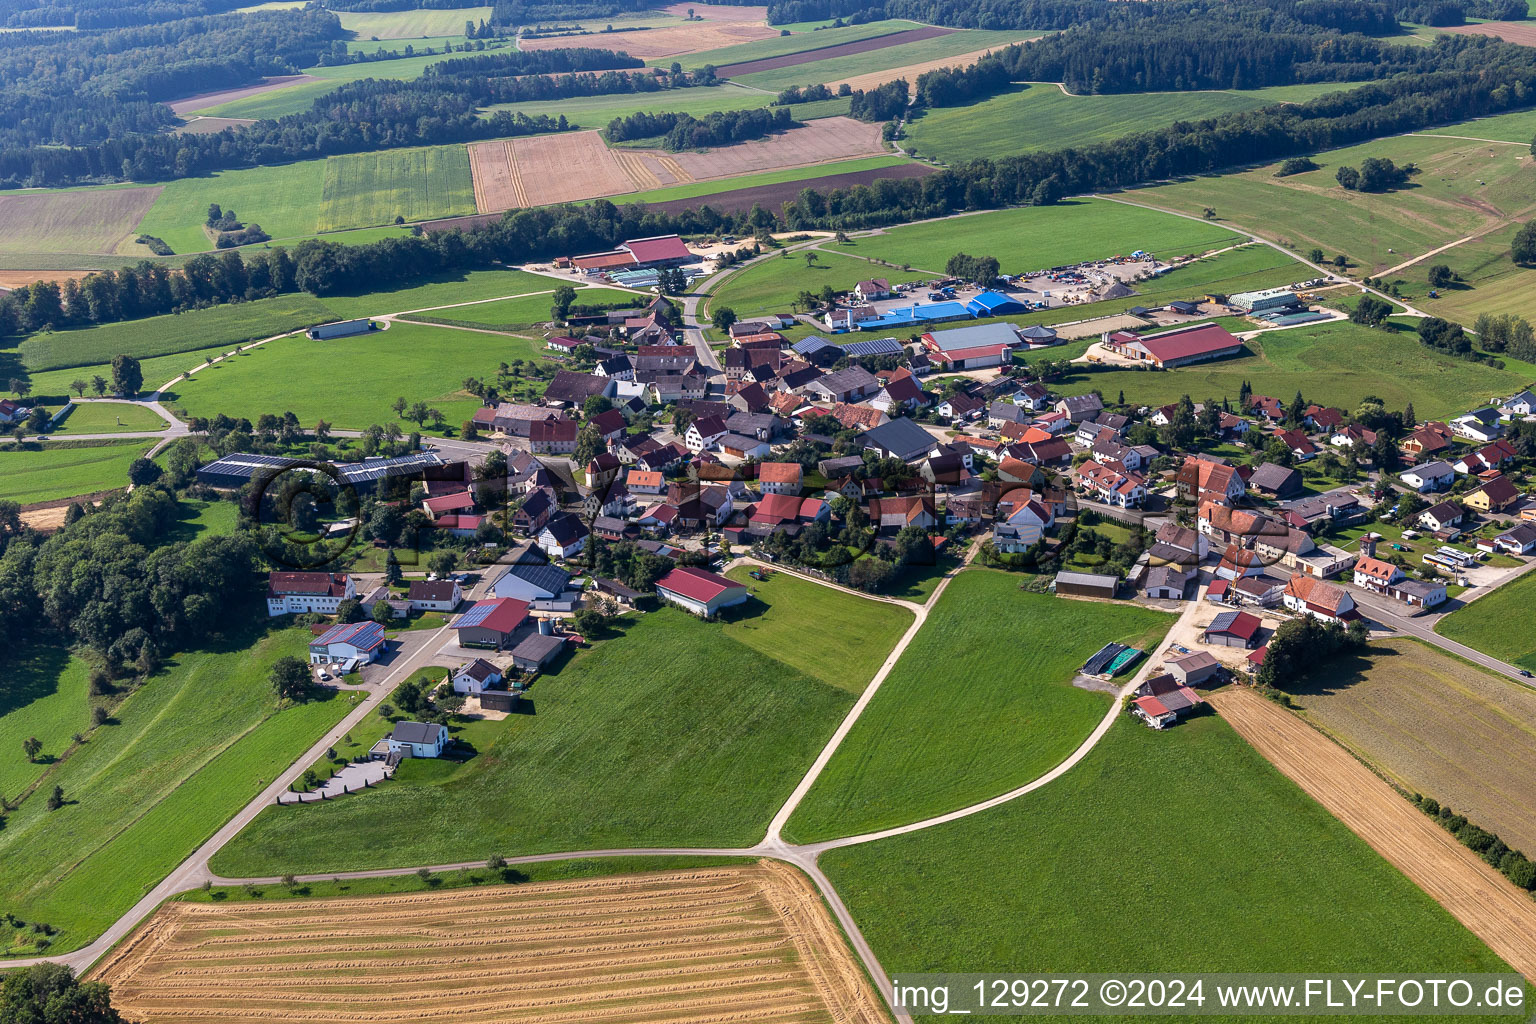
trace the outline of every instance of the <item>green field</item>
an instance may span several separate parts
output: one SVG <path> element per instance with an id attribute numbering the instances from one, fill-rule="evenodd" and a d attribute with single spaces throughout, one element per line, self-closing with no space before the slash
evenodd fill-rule
<path id="1" fill-rule="evenodd" d="M 1318 95 L 1343 88 L 1337 84 L 1242 91 L 1219 91 L 1068 96 L 1054 83 L 1023 84 L 997 96 L 968 106 L 930 109 L 908 125 L 909 151 L 952 164 L 978 158 L 995 158 L 1024 151 L 1055 150 L 1111 141 L 1135 133 L 1153 130 L 1181 120 L 1196 120 L 1281 102 L 1309 98 L 1302 89 Z"/>
<path id="2" fill-rule="evenodd" d="M 531 692 L 532 714 L 515 714 L 483 731 L 475 740 L 479 754 L 461 766 L 439 762 L 351 798 L 266 811 L 215 858 L 215 870 L 228 877 L 374 866 L 400 866 L 540 852 L 624 846 L 749 844 L 760 839 L 767 822 L 855 699 L 846 689 L 819 680 L 738 640 L 743 624 L 704 623 L 672 608 L 625 620 L 623 637 L 602 640 L 535 684 Z M 817 675 L 838 671 L 839 666 L 823 662 Z"/>
<path id="3" fill-rule="evenodd" d="M 294 412 L 306 425 L 322 418 L 341 429 L 358 429 L 396 419 L 390 405 L 398 395 L 440 409 L 455 428 L 482 403 L 461 389 L 465 377 L 492 374 L 499 363 L 512 357 L 535 358 L 543 349 L 521 339 L 399 322 L 387 331 L 326 341 L 312 341 L 303 337 L 288 338 L 255 348 L 203 370 L 166 393 L 165 401 L 189 415 L 211 417 L 219 413 L 254 419 L 264 413 Z M 322 365 L 345 367 L 347 386 L 339 387 L 333 375 L 315 372 Z M 413 430 L 414 424 L 398 420 L 403 429 Z"/>
<path id="4" fill-rule="evenodd" d="M 1435 625 L 1435 631 L 1443 636 L 1520 667 L 1536 671 L 1536 634 L 1530 627 L 1532 606 L 1536 599 L 1536 575 L 1527 573 L 1441 618 Z"/>
<path id="5" fill-rule="evenodd" d="M 1123 716 L 1080 765 L 1039 791 L 973 817 L 909 835 L 826 853 L 820 861 L 889 974 L 935 971 L 1084 972 L 1177 972 L 1191 970 L 1192 955 L 1202 971 L 1507 972 L 1509 968 L 1450 915 L 1264 760 L 1214 714 L 1157 733 Z"/>
<path id="6" fill-rule="evenodd" d="M 494 105 L 485 109 L 487 113 L 503 110 L 535 117 L 541 115 L 557 117 L 563 114 L 574 124 L 584 128 L 604 128 L 612 119 L 640 112 L 676 112 L 702 116 L 711 112 L 756 108 L 768 105 L 774 97 L 763 93 L 728 84 L 713 86 L 701 86 L 635 94 L 585 96 Z"/>
<path id="7" fill-rule="evenodd" d="M 1106 695 L 1070 685 L 1082 662 L 1109 641 L 1145 644 L 1163 636 L 1173 617 L 1131 605 L 1079 602 L 1019 591 L 1019 576 L 976 568 L 962 572 L 949 585 L 922 628 L 789 821 L 785 836 L 804 842 L 862 833 L 918 820 L 975 803 L 1024 784 L 1060 762 L 1081 743 L 1109 706 Z"/>
<path id="8" fill-rule="evenodd" d="M 317 230 L 325 231 L 389 223 L 400 217 L 413 221 L 475 213 L 475 204 L 467 149 L 462 144 L 411 149 L 395 149 L 333 157 L 326 159 L 322 206 L 318 216 Z"/>
<path id="9" fill-rule="evenodd" d="M 739 614 L 732 614 L 726 633 L 736 640 L 803 673 L 856 694 L 862 691 L 914 619 L 911 613 L 898 605 L 872 600 L 852 599 L 845 593 L 780 572 L 773 573 L 766 582 L 752 579 L 744 567 L 731 570 L 727 576 L 747 586 L 754 596 Z"/>
<path id="10" fill-rule="evenodd" d="M 147 391 L 156 388 L 178 374 L 232 349 L 230 344 L 140 360 Z M 64 396 L 73 394 L 70 385 L 76 378 L 90 381 L 93 376 L 98 375 L 111 380 L 111 364 L 97 364 L 89 366 L 26 374 L 33 386 L 33 396 L 58 396 L 60 405 Z M 0 374 L 6 372 L 7 356 L 13 354 L 0 351 Z"/>
<path id="11" fill-rule="evenodd" d="M 1519 226 L 1512 224 L 1457 246 L 1389 278 L 1400 290 L 1402 297 L 1429 313 L 1470 325 L 1479 313 L 1514 314 L 1530 319 L 1536 318 L 1536 269 L 1515 265 L 1510 256 L 1511 241 Z M 1428 297 L 1427 271 L 1430 265 L 1446 264 L 1464 280 L 1439 291 L 1437 299 Z"/>
<path id="12" fill-rule="evenodd" d="M 324 299 L 325 305 L 341 317 L 360 317 L 394 312 L 413 311 L 468 302 L 551 291 L 562 282 L 554 278 L 509 269 L 468 270 L 460 274 L 443 274 L 419 284 L 405 284 L 392 288 L 349 296 L 331 295 Z"/>
<path id="13" fill-rule="evenodd" d="M 188 352 L 214 345 L 228 345 L 275 335 L 337 318 L 327 305 L 306 293 L 292 293 L 266 299 L 222 305 L 130 321 L 34 335 L 22 342 L 19 349 L 22 363 L 29 372 L 89 367 L 110 363 L 116 355 L 125 354 L 141 358 Z M 150 389 L 162 382 L 145 373 L 145 383 Z"/>
<path id="14" fill-rule="evenodd" d="M 75 733 L 84 733 L 90 726 L 87 665 L 56 646 L 42 643 L 13 644 L 8 657 L 5 689 L 0 690 L 0 749 L 6 753 L 0 759 L 0 794 L 12 798 L 41 775 L 47 766 L 66 751 Z M 22 744 L 28 737 L 36 737 L 44 744 L 37 763 L 31 763 L 20 755 Z"/>
<path id="15" fill-rule="evenodd" d="M 878 37 L 921 27 L 919 23 L 902 20 L 880 20 L 864 24 L 793 33 L 789 36 L 778 36 L 722 48 L 669 58 L 656 58 L 649 63 L 668 67 L 674 59 L 687 70 L 694 70 L 709 65 L 720 66 L 786 55 Z"/>
<path id="16" fill-rule="evenodd" d="M 1525 218 L 1535 205 L 1528 185 L 1532 158 L 1525 148 L 1430 136 L 1400 136 L 1315 155 L 1319 170 L 1275 179 L 1273 164 L 1236 174 L 1204 177 L 1129 192 L 1132 200 L 1200 216 L 1206 206 L 1216 210 L 1217 219 L 1275 239 L 1283 239 L 1300 252 L 1317 245 L 1329 258 L 1342 251 L 1357 265 L 1353 272 L 1374 275 L 1448 242 L 1497 228 L 1509 217 Z M 1414 162 L 1420 170 L 1407 187 L 1379 194 L 1345 191 L 1334 178 L 1340 165 L 1357 166 L 1367 156 L 1387 157 L 1399 164 Z M 1423 266 L 1406 273 L 1422 278 Z"/>
<path id="17" fill-rule="evenodd" d="M 817 264 L 808 267 L 802 252 L 790 252 L 769 258 L 732 274 L 717 288 L 710 292 L 709 308 L 731 307 L 743 320 L 762 313 L 788 311 L 800 290 L 818 292 L 827 284 L 839 291 L 851 289 L 861 280 L 882 277 L 894 283 L 928 279 L 933 275 L 919 272 L 906 272 L 843 256 L 833 252 L 817 251 Z"/>
<path id="18" fill-rule="evenodd" d="M 912 163 L 906 157 L 892 156 L 874 156 L 797 168 L 791 168 L 710 181 L 697 182 L 660 188 L 645 192 L 627 194 L 622 197 L 622 203 L 647 203 L 705 197 L 723 192 L 794 181 L 807 181 L 825 176 L 857 172 Z"/>
<path id="19" fill-rule="evenodd" d="M 344 84 L 340 80 L 326 79 L 325 80 L 304 82 L 230 101 L 197 111 L 206 116 L 259 119 L 272 119 L 309 111 L 315 100 Z"/>
<path id="20" fill-rule="evenodd" d="M 225 210 L 232 209 L 245 224 L 259 224 L 273 239 L 315 234 L 325 175 L 325 160 L 317 159 L 285 164 L 215 172 L 207 176 L 178 179 L 165 184 L 162 192 L 139 225 L 139 232 L 163 238 L 177 254 L 213 250 L 214 244 L 203 228 L 209 205 L 216 202 Z"/>
<path id="21" fill-rule="evenodd" d="M 895 69 L 934 60 L 962 55 L 987 48 L 999 48 L 1039 36 L 1040 32 L 988 31 L 970 29 L 899 45 L 777 69 L 755 72 L 732 80 L 752 87 L 776 91 L 795 85 L 833 82 L 869 73 Z"/>
<path id="22" fill-rule="evenodd" d="M 1369 394 L 1383 399 L 1389 409 L 1401 409 L 1411 402 L 1420 417 L 1447 417 L 1494 396 L 1517 391 L 1528 382 L 1519 373 L 1446 357 L 1422 346 L 1412 331 L 1375 329 L 1340 321 L 1267 332 L 1245 344 L 1249 355 L 1163 372 L 1130 369 L 1079 373 L 1052 384 L 1061 394 L 1078 394 L 1097 389 L 1110 396 L 1123 389 L 1129 402 L 1155 405 L 1176 401 L 1186 393 L 1195 399 L 1237 397 L 1242 381 L 1249 381 L 1257 394 L 1292 396 L 1299 388 L 1309 400 L 1352 410 Z"/>
<path id="23" fill-rule="evenodd" d="M 466 20 L 476 24 L 491 17 L 491 6 L 478 6 L 452 9 L 423 9 L 386 12 L 360 12 L 342 11 L 337 14 L 343 27 L 355 33 L 360 39 L 405 40 L 417 37 L 456 37 L 455 42 L 462 42 Z"/>
<path id="24" fill-rule="evenodd" d="M 1101 200 L 1074 200 L 1047 207 L 1034 207 L 982 213 L 894 228 L 828 246 L 869 258 L 878 258 L 899 266 L 906 264 L 933 273 L 942 273 L 948 258 L 958 252 L 996 256 L 1004 273 L 1013 274 L 1144 250 L 1165 258 L 1207 251 L 1240 241 L 1232 231 L 1219 225 L 1201 223 Z"/>
<path id="25" fill-rule="evenodd" d="M 1526 146 L 1536 137 L 1536 110 L 1525 110 L 1516 112 L 1496 115 L 1425 130 L 1424 134 L 1453 136 L 1500 141 Z"/>
<path id="26" fill-rule="evenodd" d="M 179 504 L 180 514 L 171 539 L 178 541 L 191 542 L 206 536 L 218 536 L 232 534 L 237 528 L 240 507 L 232 501 L 197 501 L 184 499 Z"/>
<path id="27" fill-rule="evenodd" d="M 444 322 L 456 325 L 498 330 L 508 330 L 550 321 L 552 290 L 517 298 L 496 300 L 446 308 L 410 317 L 428 322 Z M 578 288 L 578 304 L 626 305 L 640 301 L 642 297 L 626 291 L 602 288 Z M 551 279 L 547 282 L 553 286 L 560 283 Z"/>
<path id="28" fill-rule="evenodd" d="M 75 403 L 69 415 L 49 433 L 56 435 L 152 431 L 161 430 L 168 426 L 162 418 L 149 409 L 139 405 L 114 402 L 102 402 L 87 401 Z"/>
<path id="29" fill-rule="evenodd" d="M 277 656 L 303 653 L 310 633 L 302 628 L 261 635 L 267 625 L 258 608 L 242 604 L 226 649 L 181 654 L 113 712 L 113 721 L 93 731 L 82 746 L 52 771 L 43 784 L 63 786 L 68 803 L 58 812 L 48 812 L 40 795 L 10 814 L 0 837 L 0 856 L 8 866 L 0 880 L 0 902 L 26 919 L 47 922 L 61 929 L 53 951 L 79 947 L 115 919 L 258 792 L 264 782 L 286 766 L 351 705 L 346 696 L 278 711 L 266 676 Z"/>
<path id="30" fill-rule="evenodd" d="M 74 442 L 75 447 L 53 442 L 41 448 L 33 441 L 19 451 L 14 444 L 0 445 L 0 499 L 10 499 L 26 504 L 73 497 L 127 486 L 127 467 L 148 450 L 152 442 L 143 440 L 112 441 Z"/>

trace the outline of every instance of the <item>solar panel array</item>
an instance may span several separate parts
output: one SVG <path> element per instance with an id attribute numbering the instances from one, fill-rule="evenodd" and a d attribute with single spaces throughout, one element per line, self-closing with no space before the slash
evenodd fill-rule
<path id="1" fill-rule="evenodd" d="M 363 463 L 339 464 L 334 467 L 346 483 L 354 484 L 374 482 L 381 478 L 401 475 L 444 465 L 443 459 L 436 452 L 419 452 L 394 458 L 369 460 Z"/>
<path id="2" fill-rule="evenodd" d="M 478 626 L 500 605 L 495 601 L 483 601 L 475 605 L 452 623 L 455 629 Z"/>
<path id="3" fill-rule="evenodd" d="M 266 470 L 281 469 L 298 464 L 298 460 L 277 456 L 254 454 L 231 454 L 203 467 L 201 471 L 216 475 L 249 479 L 259 472 Z"/>

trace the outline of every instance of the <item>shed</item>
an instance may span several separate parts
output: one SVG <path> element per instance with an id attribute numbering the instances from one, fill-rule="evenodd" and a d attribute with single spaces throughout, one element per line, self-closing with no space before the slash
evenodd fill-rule
<path id="1" fill-rule="evenodd" d="M 1217 675 L 1221 670 L 1221 665 L 1209 652 L 1198 651 L 1168 662 L 1166 666 L 1169 672 L 1181 685 L 1190 686 L 1199 685 Z"/>
<path id="2" fill-rule="evenodd" d="M 1105 598 L 1115 598 L 1121 581 L 1117 576 L 1066 571 L 1062 571 L 1055 576 L 1055 590 L 1058 595 Z"/>
<path id="3" fill-rule="evenodd" d="M 526 672 L 539 671 L 559 654 L 566 642 L 563 638 L 541 633 L 533 633 L 520 642 L 511 652 L 513 664 L 517 669 Z"/>
<path id="4" fill-rule="evenodd" d="M 1251 648 L 1255 646 L 1262 621 L 1251 613 L 1236 611 L 1229 611 L 1218 614 L 1202 635 L 1203 642 L 1214 645 L 1233 647 Z"/>

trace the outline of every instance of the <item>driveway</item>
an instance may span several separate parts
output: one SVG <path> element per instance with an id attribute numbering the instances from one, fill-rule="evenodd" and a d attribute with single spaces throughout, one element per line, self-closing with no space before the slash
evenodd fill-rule
<path id="1" fill-rule="evenodd" d="M 323 783 L 318 789 L 301 793 L 297 792 L 283 793 L 278 798 L 278 803 L 284 805 L 343 797 L 362 788 L 384 781 L 392 775 L 392 770 L 385 767 L 385 761 L 368 761 L 349 764 Z"/>

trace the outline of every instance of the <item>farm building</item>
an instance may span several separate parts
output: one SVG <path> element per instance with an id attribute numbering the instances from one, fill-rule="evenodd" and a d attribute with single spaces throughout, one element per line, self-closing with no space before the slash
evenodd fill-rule
<path id="1" fill-rule="evenodd" d="M 1282 600 L 1286 607 L 1293 611 L 1310 615 L 1331 622 L 1340 622 L 1360 618 L 1353 599 L 1345 589 L 1337 585 L 1306 575 L 1296 575 L 1291 578 L 1284 590 Z"/>
<path id="2" fill-rule="evenodd" d="M 1114 598 L 1118 591 L 1120 580 L 1117 576 L 1066 571 L 1062 571 L 1055 576 L 1055 590 L 1058 595 L 1105 598 Z"/>
<path id="3" fill-rule="evenodd" d="M 1010 360 L 1012 350 L 1020 344 L 1017 333 L 1011 325 L 1000 323 L 925 333 L 920 339 L 933 361 L 947 370 L 981 369 L 1005 365 Z"/>
<path id="4" fill-rule="evenodd" d="M 695 567 L 677 567 L 656 583 L 656 590 L 659 598 L 694 614 L 707 617 L 717 614 L 722 609 L 747 602 L 749 594 L 746 587 L 720 575 Z"/>
<path id="5" fill-rule="evenodd" d="M 976 318 L 988 318 L 1027 312 L 1027 307 L 1021 302 L 1007 295 L 993 291 L 983 291 L 966 302 L 966 308 Z"/>
<path id="6" fill-rule="evenodd" d="M 451 624 L 458 636 L 458 642 L 461 647 L 484 647 L 499 649 L 505 646 L 526 618 L 529 607 L 528 602 L 507 598 L 498 598 L 479 601 Z"/>
<path id="7" fill-rule="evenodd" d="M 534 610 L 568 611 L 574 608 L 580 593 L 570 587 L 571 574 L 555 566 L 546 564 L 519 564 L 510 566 L 490 585 L 489 593 L 499 598 L 510 598 L 528 602 Z"/>
<path id="8" fill-rule="evenodd" d="M 385 650 L 386 640 L 383 626 L 376 622 L 340 624 L 332 627 L 309 644 L 309 660 L 311 664 L 341 663 L 343 673 L 352 671 L 357 665 L 371 662 L 377 659 Z"/>
<path id="9" fill-rule="evenodd" d="M 1147 362 L 1159 368 L 1166 369 L 1238 355 L 1242 349 L 1242 341 L 1223 328 L 1214 324 L 1198 324 L 1153 334 L 1141 335 L 1126 331 L 1109 332 L 1102 341 L 1108 349 L 1124 357 Z"/>
<path id="10" fill-rule="evenodd" d="M 448 730 L 440 724 L 402 721 L 397 723 L 386 741 L 389 753 L 404 757 L 435 758 L 441 756 L 448 740 Z"/>
<path id="11" fill-rule="evenodd" d="M 1274 288 L 1256 291 L 1236 293 L 1228 296 L 1228 304 L 1239 311 L 1250 315 L 1291 310 L 1300 305 L 1300 300 L 1294 291 L 1288 288 Z"/>
<path id="12" fill-rule="evenodd" d="M 1032 348 L 1053 346 L 1060 341 L 1058 334 L 1053 328 L 1042 325 L 1031 325 L 1018 330 L 1018 336 L 1024 343 Z"/>
<path id="13" fill-rule="evenodd" d="M 1256 645 L 1258 634 L 1261 627 L 1261 619 L 1249 613 L 1238 611 L 1220 612 L 1202 634 L 1202 641 L 1208 644 L 1229 647 L 1241 647 L 1251 649 Z"/>
<path id="14" fill-rule="evenodd" d="M 861 312 L 849 316 L 846 321 L 847 328 L 863 331 L 910 328 L 924 324 L 939 323 L 958 320 L 973 319 L 974 315 L 967 305 L 957 301 L 945 301 L 898 307 L 878 315 L 869 307 L 863 307 Z"/>
<path id="15" fill-rule="evenodd" d="M 909 463 L 926 456 L 938 443 L 933 436 L 911 419 L 901 418 L 886 422 L 866 431 L 862 438 L 866 450 L 871 450 L 882 456 L 895 457 Z"/>
<path id="16" fill-rule="evenodd" d="M 319 325 L 309 328 L 306 333 L 311 340 L 327 340 L 357 335 L 371 331 L 374 327 L 370 319 L 356 319 Z"/>
<path id="17" fill-rule="evenodd" d="M 356 598 L 357 593 L 354 579 L 346 574 L 336 574 L 324 572 L 270 572 L 266 604 L 269 616 L 297 613 L 311 613 L 334 614 L 339 604 L 344 600 Z"/>
<path id="18" fill-rule="evenodd" d="M 1166 666 L 1169 672 L 1180 685 L 1193 686 L 1199 685 L 1218 675 L 1221 670 L 1220 663 L 1208 652 L 1198 651 L 1167 662 Z"/>
<path id="19" fill-rule="evenodd" d="M 435 452 L 419 452 L 404 456 L 368 459 L 357 463 L 332 464 L 329 470 L 313 468 L 315 464 L 285 457 L 240 453 L 230 454 L 197 470 L 197 481 L 215 488 L 236 489 L 254 481 L 259 485 L 274 478 L 285 470 L 294 469 L 319 475 L 332 476 L 344 485 L 359 486 L 375 483 L 378 479 L 408 476 L 420 477 L 449 465 Z"/>
<path id="20" fill-rule="evenodd" d="M 1173 565 L 1161 565 L 1150 568 L 1147 572 L 1144 587 L 1144 592 L 1148 598 L 1182 600 L 1188 575 L 1182 570 Z"/>
<path id="21" fill-rule="evenodd" d="M 451 686 L 455 692 L 463 694 L 478 694 L 487 688 L 494 687 L 502 680 L 503 674 L 497 667 L 483 659 L 477 658 L 451 674 Z"/>
<path id="22" fill-rule="evenodd" d="M 646 268 L 675 266 L 698 260 L 677 235 L 664 235 L 626 241 L 616 250 L 573 257 L 569 261 L 572 266 L 589 274 L 598 274 L 613 271 L 641 270 Z"/>
<path id="23" fill-rule="evenodd" d="M 514 667 L 524 672 L 534 672 L 540 670 L 557 656 L 566 646 L 566 642 L 563 638 L 543 633 L 536 632 L 523 639 L 511 652 Z"/>
<path id="24" fill-rule="evenodd" d="M 1194 691 L 1180 684 L 1170 675 L 1163 675 L 1149 680 L 1138 689 L 1139 694 L 1128 707 L 1130 713 L 1141 719 L 1154 729 L 1164 729 L 1204 702 Z"/>

